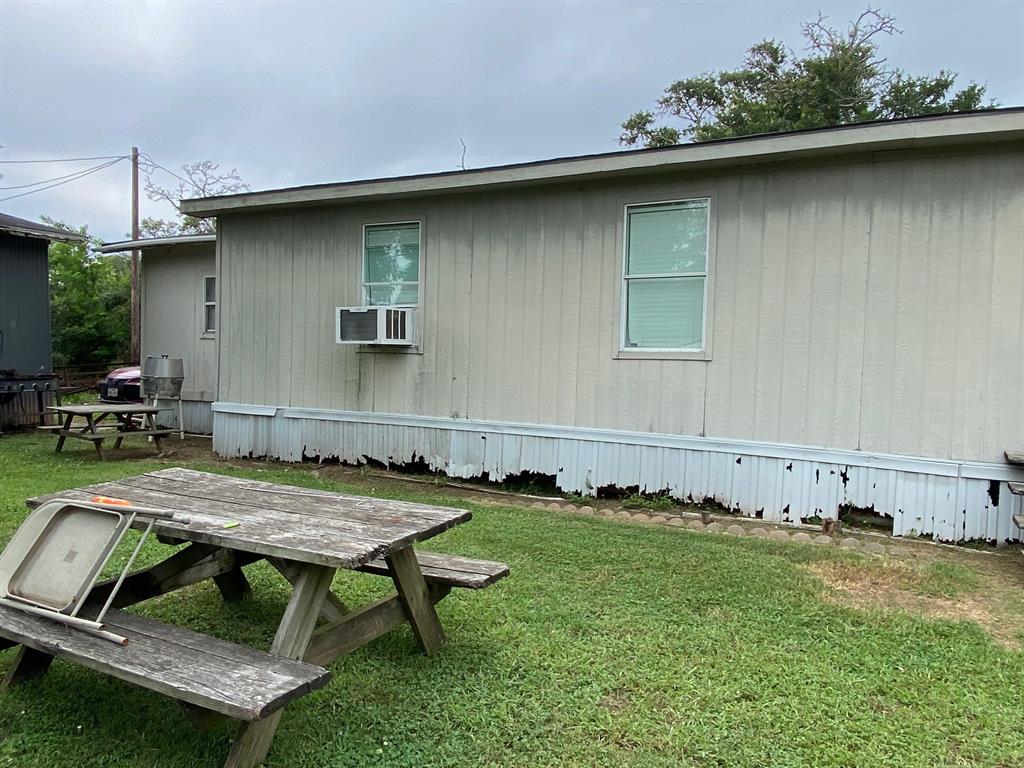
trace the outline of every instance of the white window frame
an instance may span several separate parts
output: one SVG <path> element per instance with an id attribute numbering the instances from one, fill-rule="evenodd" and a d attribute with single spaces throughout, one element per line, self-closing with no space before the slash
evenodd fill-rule
<path id="1" fill-rule="evenodd" d="M 710 288 L 713 275 L 712 231 L 714 224 L 711 195 L 697 195 L 675 199 L 624 204 L 620 287 L 620 319 L 616 358 L 685 359 L 710 360 L 711 309 L 708 301 L 712 295 Z M 663 348 L 627 346 L 628 284 L 630 280 L 643 279 L 666 279 L 688 277 L 704 277 L 704 285 L 701 344 L 695 347 Z M 669 209 L 673 206 L 691 202 L 704 202 L 707 218 L 705 270 L 701 272 L 671 273 L 653 275 L 629 276 L 628 271 L 630 220 L 631 212 L 642 209 Z"/>
<path id="2" fill-rule="evenodd" d="M 203 306 L 201 318 L 202 331 L 201 336 L 208 337 L 213 337 L 216 333 L 216 327 L 212 329 L 206 327 L 207 323 L 207 314 L 208 308 L 212 306 L 214 308 L 215 326 L 218 324 L 218 311 L 216 297 L 217 299 L 216 275 L 204 275 L 202 278 L 202 294 Z M 207 300 L 207 281 L 214 280 L 214 301 Z"/>
<path id="3" fill-rule="evenodd" d="M 423 273 L 423 222 L 420 218 L 410 220 L 362 223 L 360 235 L 361 239 L 360 244 L 361 257 L 360 264 L 360 281 L 363 306 L 371 306 L 367 287 L 373 285 L 417 285 L 417 302 L 413 304 L 400 304 L 391 306 L 410 308 L 418 308 L 422 303 Z M 367 283 L 366 278 L 366 230 L 373 228 L 381 228 L 412 225 L 417 225 L 418 245 L 417 272 L 417 282 L 405 281 L 394 283 Z"/>

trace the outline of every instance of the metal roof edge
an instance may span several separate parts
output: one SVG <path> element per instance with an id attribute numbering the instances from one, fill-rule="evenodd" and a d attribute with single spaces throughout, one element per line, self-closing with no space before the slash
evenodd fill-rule
<path id="1" fill-rule="evenodd" d="M 484 187 L 507 187 L 601 178 L 708 165 L 736 165 L 787 160 L 796 157 L 925 147 L 976 141 L 998 141 L 1024 137 L 1024 107 L 956 113 L 751 136 L 657 148 L 568 157 L 475 169 L 284 188 L 215 197 L 182 200 L 181 211 L 196 217 L 305 205 L 344 203 L 383 197 L 404 197 L 474 191 Z"/>
<path id="2" fill-rule="evenodd" d="M 4 232 L 13 235 L 45 240 L 51 242 L 55 241 L 62 242 L 84 242 L 86 237 L 72 233 L 60 234 L 8 226 L 0 226 L 0 232 Z"/>
<path id="3" fill-rule="evenodd" d="M 49 226 L 5 214 L 0 214 L 0 231 L 17 236 L 28 237 L 50 241 L 71 242 L 83 242 L 88 238 L 78 233 Z"/>
<path id="4" fill-rule="evenodd" d="M 203 234 L 201 235 L 190 235 L 150 238 L 103 243 L 96 251 L 103 253 L 110 253 L 134 250 L 142 250 L 153 247 L 182 245 L 198 243 L 214 243 L 216 239 L 216 234 Z"/>

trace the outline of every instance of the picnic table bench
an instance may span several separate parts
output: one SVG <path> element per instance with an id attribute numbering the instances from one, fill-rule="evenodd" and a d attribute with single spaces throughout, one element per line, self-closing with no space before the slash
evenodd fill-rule
<path id="1" fill-rule="evenodd" d="M 160 439 L 174 433 L 171 429 L 158 428 L 155 420 L 160 408 L 139 404 L 94 403 L 81 405 L 51 406 L 50 410 L 65 420 L 59 428 L 44 428 L 59 436 L 55 452 L 61 452 L 68 437 L 92 442 L 100 459 L 104 459 L 103 442 L 110 437 L 115 438 L 114 449 L 120 448 L 125 437 L 130 435 L 152 437 L 155 447 L 160 450 Z M 85 424 L 74 425 L 75 418 L 85 419 Z M 136 421 L 136 417 L 141 417 L 141 426 Z"/>
<path id="2" fill-rule="evenodd" d="M 110 641 L 47 618 L 0 605 L 0 625 L 5 637 L 34 651 L 32 671 L 49 662 L 49 657 L 59 656 L 93 669 L 236 719 L 253 722 L 280 708 L 289 701 L 326 684 L 331 676 L 327 669 L 311 664 L 290 660 L 118 610 L 108 612 L 104 619 L 104 626 L 129 639 L 126 647 L 112 646 Z M 7 684 L 26 679 L 24 657 L 16 667 L 20 676 Z"/>
<path id="3" fill-rule="evenodd" d="M 226 762 L 226 768 L 253 768 L 265 758 L 285 704 L 327 683 L 331 674 L 323 666 L 407 622 L 426 653 L 436 652 L 445 639 L 434 606 L 454 588 L 486 588 L 509 573 L 506 564 L 414 550 L 413 545 L 472 518 L 466 510 L 338 494 L 174 468 L 28 499 L 31 508 L 56 498 L 86 501 L 96 495 L 128 500 L 134 504 L 182 512 L 189 520 L 159 520 L 154 529 L 164 543 L 185 544 L 161 563 L 128 575 L 113 600 L 117 610 L 210 578 L 226 600 L 241 600 L 251 589 L 241 567 L 264 559 L 294 586 L 268 653 L 248 648 L 120 610 L 109 611 L 103 622 L 129 640 L 123 647 L 45 618 L 0 605 L 0 647 L 22 645 L 6 680 L 9 685 L 44 673 L 55 655 L 179 699 L 193 723 L 206 724 L 223 715 L 243 721 Z M 329 589 L 339 567 L 387 577 L 394 581 L 395 593 L 353 611 Z M 83 616 L 103 603 L 114 587 L 114 579 L 95 584 Z"/>

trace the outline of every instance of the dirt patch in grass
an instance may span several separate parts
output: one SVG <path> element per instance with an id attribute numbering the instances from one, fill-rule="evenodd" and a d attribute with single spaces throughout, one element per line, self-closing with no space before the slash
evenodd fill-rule
<path id="1" fill-rule="evenodd" d="M 183 441 L 174 436 L 170 439 L 163 439 L 162 444 L 162 451 L 158 456 L 153 449 L 139 451 L 130 458 L 140 458 L 175 464 L 202 461 L 208 461 L 212 463 L 227 464 L 228 462 L 214 454 L 212 448 L 212 438 L 207 437 L 189 436 Z M 136 441 L 133 447 L 138 448 L 140 444 Z"/>
<path id="2" fill-rule="evenodd" d="M 995 555 L 987 562 L 959 562 L 968 559 L 955 552 L 913 562 L 887 560 L 833 560 L 810 563 L 806 567 L 830 588 L 826 596 L 831 601 L 861 610 L 903 611 L 929 618 L 974 622 L 1005 647 L 1015 650 L 1024 649 L 1024 591 L 1020 563 Z"/>
<path id="3" fill-rule="evenodd" d="M 630 695 L 630 691 L 626 688 L 621 687 L 613 690 L 603 696 L 598 702 L 599 706 L 612 712 L 620 712 L 629 708 L 632 704 L 632 699 Z"/>
<path id="4" fill-rule="evenodd" d="M 161 450 L 157 451 L 154 445 L 144 438 L 128 436 L 120 448 L 113 448 L 113 439 L 109 439 L 104 443 L 105 462 L 127 462 L 139 461 L 161 463 L 170 466 L 178 466 L 186 463 L 202 461 L 224 465 L 229 463 L 212 452 L 212 438 L 197 436 L 189 436 L 184 440 L 180 440 L 176 433 L 170 437 L 166 437 L 161 440 Z M 68 440 L 64 447 L 62 456 L 72 457 L 79 462 L 100 462 L 92 446 L 76 440 Z"/>

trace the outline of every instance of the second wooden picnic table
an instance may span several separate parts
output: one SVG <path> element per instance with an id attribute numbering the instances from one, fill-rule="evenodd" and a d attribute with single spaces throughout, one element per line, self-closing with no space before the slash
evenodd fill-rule
<path id="1" fill-rule="evenodd" d="M 113 605 L 119 609 L 212 577 L 226 600 L 240 599 L 251 589 L 241 567 L 264 558 L 294 586 L 268 655 L 121 611 L 112 611 L 111 627 L 133 639 L 124 648 L 50 621 L 0 609 L 0 636 L 24 646 L 8 677 L 9 684 L 44 672 L 55 654 L 171 696 L 191 706 L 194 721 L 216 712 L 243 720 L 225 768 L 253 768 L 267 753 L 285 703 L 325 683 L 330 674 L 319 667 L 362 646 L 407 621 L 422 648 L 431 654 L 445 639 L 434 606 L 454 587 L 482 589 L 508 574 L 508 567 L 502 563 L 413 551 L 413 545 L 472 518 L 468 510 L 348 495 L 173 468 L 28 499 L 31 508 L 55 498 L 86 501 L 96 496 L 124 499 L 136 505 L 170 510 L 189 519 L 158 521 L 155 530 L 162 542 L 188 545 L 157 565 L 127 576 Z M 353 611 L 328 589 L 339 567 L 392 578 L 396 593 Z M 102 604 L 113 585 L 108 581 L 93 588 L 89 601 Z"/>
<path id="2" fill-rule="evenodd" d="M 63 425 L 56 431 L 58 441 L 55 451 L 60 453 L 68 437 L 92 442 L 100 459 L 104 459 L 103 442 L 112 436 L 115 440 L 114 448 L 119 449 L 125 436 L 152 437 L 156 448 L 160 450 L 160 439 L 171 434 L 174 430 L 158 428 L 156 418 L 160 408 L 139 404 L 101 403 L 49 407 L 49 409 L 63 418 Z M 84 424 L 74 425 L 75 418 L 84 419 Z M 136 417 L 141 417 L 141 425 L 135 422 Z"/>

